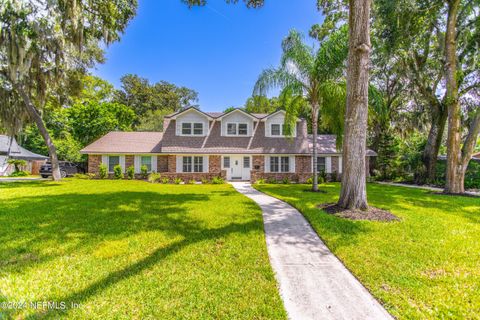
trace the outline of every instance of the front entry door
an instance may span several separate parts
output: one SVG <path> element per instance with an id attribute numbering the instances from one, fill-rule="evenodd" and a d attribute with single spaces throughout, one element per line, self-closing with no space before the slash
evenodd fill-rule
<path id="1" fill-rule="evenodd" d="M 231 159 L 231 179 L 234 180 L 242 180 L 242 167 L 243 169 L 242 162 L 242 157 L 240 156 L 232 156 Z"/>

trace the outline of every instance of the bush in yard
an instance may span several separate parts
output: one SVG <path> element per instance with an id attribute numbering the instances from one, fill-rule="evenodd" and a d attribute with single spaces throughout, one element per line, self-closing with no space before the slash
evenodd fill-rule
<path id="1" fill-rule="evenodd" d="M 331 181 L 334 182 L 338 182 L 338 175 L 337 171 L 333 171 L 331 174 Z"/>
<path id="2" fill-rule="evenodd" d="M 168 184 L 170 181 L 170 179 L 166 177 L 165 177 L 161 179 L 161 183 L 166 184 Z"/>
<path id="3" fill-rule="evenodd" d="M 203 179 L 201 180 L 202 184 L 208 184 L 209 182 L 209 180 L 207 179 Z"/>
<path id="4" fill-rule="evenodd" d="M 196 184 L 196 180 L 192 179 L 188 181 L 188 184 Z"/>
<path id="5" fill-rule="evenodd" d="M 130 181 L 131 180 L 135 178 L 135 170 L 134 166 L 129 166 L 126 171 L 127 177 Z"/>
<path id="6" fill-rule="evenodd" d="M 140 172 L 143 179 L 146 179 L 148 176 L 148 167 L 146 165 L 142 165 L 140 169 Z"/>
<path id="7" fill-rule="evenodd" d="M 160 181 L 161 177 L 161 174 L 159 173 L 152 172 L 148 177 L 148 181 L 152 183 L 156 183 Z"/>
<path id="8" fill-rule="evenodd" d="M 266 183 L 265 179 L 261 178 L 262 179 L 259 179 L 254 183 L 259 184 L 265 184 Z"/>
<path id="9" fill-rule="evenodd" d="M 306 180 L 306 184 L 313 184 L 313 177 L 311 177 Z"/>
<path id="10" fill-rule="evenodd" d="M 277 180 L 273 178 L 268 178 L 267 181 L 268 184 L 277 184 Z"/>
<path id="11" fill-rule="evenodd" d="M 99 167 L 99 175 L 100 179 L 106 179 L 108 176 L 108 170 L 106 165 L 102 163 Z"/>
<path id="12" fill-rule="evenodd" d="M 180 184 L 184 181 L 180 178 L 175 178 L 174 181 L 175 184 Z"/>
<path id="13" fill-rule="evenodd" d="M 10 174 L 9 176 L 12 177 L 21 177 L 28 176 L 30 173 L 28 171 L 20 170 L 19 171 L 15 171 Z"/>
<path id="14" fill-rule="evenodd" d="M 290 184 L 290 179 L 287 177 L 286 177 L 282 179 L 282 183 L 285 184 Z"/>
<path id="15" fill-rule="evenodd" d="M 213 177 L 212 180 L 212 184 L 224 184 L 225 182 L 223 178 L 219 177 Z"/>
<path id="16" fill-rule="evenodd" d="M 124 174 L 123 174 L 121 165 L 115 165 L 113 169 L 114 173 L 114 178 L 117 179 L 122 179 L 124 178 Z"/>

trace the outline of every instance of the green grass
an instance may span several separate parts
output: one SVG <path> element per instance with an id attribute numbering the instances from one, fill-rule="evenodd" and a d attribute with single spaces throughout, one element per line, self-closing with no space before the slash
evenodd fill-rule
<path id="1" fill-rule="evenodd" d="M 98 181 L 67 179 L 60 183 L 40 181 L 30 182 L 0 183 L 0 318 L 128 319 L 239 319 L 282 319 L 286 317 L 267 255 L 260 209 L 250 200 L 239 194 L 229 185 L 170 185 L 150 184 L 138 181 Z M 21 310 L 1 308 L 3 302 L 17 303 L 21 301 L 53 301 L 66 303 L 67 310 L 36 310 L 29 307 Z M 79 304 L 80 308 L 70 308 L 71 303 Z"/>
<path id="2" fill-rule="evenodd" d="M 345 220 L 328 214 L 315 207 L 319 204 L 338 200 L 339 184 L 327 184 L 320 187 L 328 193 L 322 194 L 307 192 L 309 185 L 256 185 L 257 189 L 290 203 L 302 212 L 328 246 L 360 280 L 384 305 L 392 315 L 404 319 L 472 319 L 480 316 L 480 199 L 439 195 L 423 190 L 372 184 L 368 185 L 368 197 L 370 205 L 388 209 L 403 220 L 390 223 Z"/>

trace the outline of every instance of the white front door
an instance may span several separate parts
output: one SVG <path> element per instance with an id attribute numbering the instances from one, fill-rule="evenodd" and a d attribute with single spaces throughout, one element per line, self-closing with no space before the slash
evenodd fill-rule
<path id="1" fill-rule="evenodd" d="M 233 155 L 229 156 L 223 156 L 229 158 L 229 161 L 223 161 L 224 165 L 224 169 L 227 173 L 227 180 L 246 180 L 244 181 L 250 180 L 251 161 L 251 157 L 246 155 Z M 229 163 L 229 168 L 225 168 L 225 163 Z"/>

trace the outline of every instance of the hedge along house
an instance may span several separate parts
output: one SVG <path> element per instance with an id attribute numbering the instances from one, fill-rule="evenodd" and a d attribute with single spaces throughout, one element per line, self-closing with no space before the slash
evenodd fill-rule
<path id="1" fill-rule="evenodd" d="M 195 108 L 190 108 L 164 117 L 164 132 L 111 132 L 84 148 L 81 152 L 88 155 L 88 172 L 98 173 L 100 164 L 105 164 L 111 174 L 115 165 L 120 165 L 124 173 L 128 167 L 133 166 L 137 175 L 142 165 L 147 166 L 149 172 L 160 172 L 163 177 L 195 180 L 210 179 L 214 177 L 221 177 L 227 180 L 239 180 L 255 182 L 259 179 L 268 179 L 282 180 L 287 178 L 291 181 L 304 182 L 312 176 L 312 153 L 313 139 L 307 132 L 307 122 L 303 119 L 298 119 L 294 128 L 292 136 L 285 136 L 284 130 L 285 111 L 280 110 L 270 114 L 251 114 L 239 109 L 224 113 L 203 112 Z M 319 135 L 317 142 L 318 152 L 317 171 L 324 172 L 329 176 L 341 175 L 342 167 L 341 151 L 337 150 L 334 135 Z M 367 157 L 377 155 L 372 151 L 368 150 Z"/>

